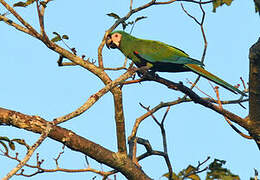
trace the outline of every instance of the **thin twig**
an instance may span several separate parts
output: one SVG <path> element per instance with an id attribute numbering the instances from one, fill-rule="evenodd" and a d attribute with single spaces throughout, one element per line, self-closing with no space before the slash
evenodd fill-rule
<path id="1" fill-rule="evenodd" d="M 151 113 L 151 117 L 153 118 L 155 122 L 160 128 L 162 136 L 163 143 L 163 147 L 164 151 L 163 152 L 163 156 L 164 158 L 169 171 L 169 180 L 173 179 L 172 178 L 173 171 L 172 168 L 169 158 L 168 153 L 167 147 L 167 143 L 166 134 L 164 126 L 164 122 L 168 113 L 170 109 L 170 106 L 168 106 L 165 112 L 161 121 L 161 122 L 158 121 L 156 117 L 155 117 L 153 113 Z M 141 107 L 145 109 L 149 112 L 150 112 L 150 108 L 148 107 L 146 107 L 140 103 L 139 103 Z M 147 152 L 151 151 L 153 150 L 147 150 Z"/>
<path id="2" fill-rule="evenodd" d="M 20 31 L 35 37 L 37 38 L 29 29 L 22 26 L 18 24 L 17 24 L 8 18 L 2 15 L 0 15 L 0 21 L 3 21 L 7 24 L 15 28 Z"/>
<path id="3" fill-rule="evenodd" d="M 41 39 L 42 39 L 42 36 L 29 24 L 19 15 L 16 11 L 3 0 L 0 0 L 0 3 L 11 13 L 26 27 L 36 38 Z"/>
<path id="4" fill-rule="evenodd" d="M 103 58 L 102 54 L 103 48 L 105 44 L 106 39 L 108 34 L 112 32 L 117 26 L 123 22 L 124 22 L 131 16 L 135 13 L 152 6 L 155 5 L 171 4 L 172 3 L 176 1 L 177 0 L 172 0 L 164 2 L 156 2 L 156 0 L 152 0 L 146 4 L 143 5 L 137 8 L 133 9 L 132 8 L 132 0 L 130 3 L 130 11 L 123 17 L 119 19 L 106 31 L 100 44 L 98 48 L 98 63 L 100 68 L 102 69 L 104 68 L 103 63 Z M 193 1 L 189 1 L 189 2 L 200 3 L 200 2 Z M 202 4 L 206 2 L 201 2 Z"/>
<path id="5" fill-rule="evenodd" d="M 86 102 L 80 107 L 74 111 L 68 114 L 57 118 L 53 120 L 53 123 L 57 125 L 57 124 L 62 123 L 80 115 L 90 108 L 96 102 L 105 94 L 113 88 L 125 81 L 125 80 L 129 78 L 137 71 L 146 67 L 141 67 L 143 68 L 133 68 L 130 70 L 129 70 L 118 78 L 110 83 L 108 83 L 105 87 L 101 89 L 96 93 L 90 96 Z"/>
<path id="6" fill-rule="evenodd" d="M 7 180 L 9 179 L 14 175 L 27 163 L 34 152 L 44 140 L 45 140 L 49 133 L 51 129 L 51 125 L 52 124 L 48 123 L 46 129 L 42 134 L 38 140 L 37 140 L 33 146 L 31 146 L 23 160 L 20 161 L 18 165 L 7 174 L 2 180 Z"/>
<path id="7" fill-rule="evenodd" d="M 236 132 L 243 137 L 247 139 L 252 139 L 254 138 L 243 133 L 237 128 L 233 125 L 231 121 L 225 116 L 224 117 L 224 118 L 234 131 Z M 223 108 L 223 107 L 220 100 L 219 91 L 217 86 L 214 88 L 215 90 L 218 101 L 219 107 L 222 108 Z"/>
<path id="8" fill-rule="evenodd" d="M 205 164 L 210 158 L 208 155 L 207 159 L 202 162 L 198 161 L 198 164 L 196 168 L 195 166 L 195 169 L 184 175 L 185 176 L 181 179 L 183 180 L 194 174 L 197 174 L 205 171 L 209 168 L 207 167 L 206 167 L 200 170 L 201 166 Z"/>
<path id="9" fill-rule="evenodd" d="M 202 17 L 200 22 L 193 16 L 186 11 L 182 3 L 181 2 L 181 6 L 184 12 L 196 22 L 200 27 L 202 34 L 204 42 L 204 46 L 203 53 L 201 58 L 201 62 L 204 63 L 207 49 L 207 43 L 208 45 L 207 41 L 203 25 L 204 24 L 205 16 L 205 12 L 202 6 L 201 0 L 200 1 L 199 5 L 202 12 Z M 191 89 L 193 89 L 196 85 L 200 79 L 201 76 L 199 75 L 194 82 L 190 88 Z M 183 97 L 187 97 L 186 95 Z"/>
<path id="10" fill-rule="evenodd" d="M 88 167 L 89 168 L 77 169 L 72 169 L 60 168 L 58 164 L 57 165 L 59 157 L 60 158 L 64 151 L 64 145 L 62 148 L 62 152 L 59 153 L 57 157 L 57 158 L 54 159 L 56 164 L 56 168 L 54 169 L 50 169 L 42 168 L 41 165 L 43 162 L 43 160 L 40 161 L 39 159 L 39 155 L 37 153 L 36 164 L 37 165 L 32 165 L 25 163 L 24 166 L 34 169 L 36 169 L 36 171 L 30 174 L 26 174 L 24 173 L 24 169 L 21 169 L 21 171 L 22 172 L 14 174 L 17 176 L 31 177 L 41 173 L 48 172 L 52 173 L 53 172 L 65 172 L 69 173 L 82 172 L 93 172 L 100 175 L 104 177 L 108 177 L 110 175 L 117 173 L 115 170 L 107 172 L 101 171 Z M 5 153 L 4 156 L 6 156 L 8 158 L 18 161 L 19 163 L 23 161 L 19 159 L 17 153 L 15 157 L 11 156 L 10 155 Z"/>
<path id="11" fill-rule="evenodd" d="M 133 0 L 130 0 L 130 9 L 129 7 L 130 11 L 132 11 L 133 5 Z"/>
<path id="12" fill-rule="evenodd" d="M 36 0 L 36 4 L 37 10 L 39 21 L 41 31 L 41 35 L 44 36 L 46 36 L 44 28 L 44 21 L 43 14 L 42 14 L 40 9 L 39 0 Z"/>

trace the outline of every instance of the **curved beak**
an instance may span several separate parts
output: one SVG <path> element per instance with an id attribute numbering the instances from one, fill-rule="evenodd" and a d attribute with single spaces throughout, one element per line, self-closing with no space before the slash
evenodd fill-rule
<path id="1" fill-rule="evenodd" d="M 109 50 L 111 46 L 113 42 L 112 43 L 111 35 L 109 34 L 106 39 L 106 46 Z"/>
<path id="2" fill-rule="evenodd" d="M 106 45 L 108 49 L 112 48 L 113 49 L 118 48 L 118 47 L 113 41 L 110 34 L 109 34 L 106 39 Z"/>

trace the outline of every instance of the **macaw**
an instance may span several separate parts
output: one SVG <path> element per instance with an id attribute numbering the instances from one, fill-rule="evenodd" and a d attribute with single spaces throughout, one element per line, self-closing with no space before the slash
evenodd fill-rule
<path id="1" fill-rule="evenodd" d="M 128 58 L 132 60 L 137 67 L 148 66 L 152 72 L 180 72 L 191 71 L 197 74 L 202 76 L 207 79 L 214 82 L 219 85 L 231 91 L 236 94 L 238 93 L 244 96 L 248 96 L 246 94 L 223 80 L 218 77 L 207 71 L 203 68 L 204 64 L 200 61 L 189 57 L 190 56 L 183 51 L 173 46 L 166 44 L 162 42 L 151 40 L 146 40 L 137 38 L 123 31 L 114 31 L 109 34 L 106 39 L 106 45 L 108 49 L 112 48 L 113 49 L 117 48 Z"/>

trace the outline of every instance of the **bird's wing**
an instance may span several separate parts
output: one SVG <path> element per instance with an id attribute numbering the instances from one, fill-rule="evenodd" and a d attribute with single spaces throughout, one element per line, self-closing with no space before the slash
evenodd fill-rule
<path id="1" fill-rule="evenodd" d="M 203 68 L 199 66 L 192 64 L 186 64 L 185 66 L 195 73 L 204 77 L 209 80 L 210 80 L 223 87 L 237 94 L 238 93 L 244 96 L 248 96 L 243 92 L 239 90 L 239 89 L 235 87 L 223 80 L 213 74 L 209 72 Z"/>
<path id="2" fill-rule="evenodd" d="M 138 57 L 147 61 L 151 63 L 162 62 L 160 63 L 165 63 L 182 64 L 195 64 L 197 65 L 204 66 L 203 63 L 195 59 L 193 59 L 189 57 L 177 56 L 179 55 L 165 56 L 162 55 L 158 56 L 157 54 L 153 53 L 141 53 L 138 51 L 134 51 L 134 54 Z"/>

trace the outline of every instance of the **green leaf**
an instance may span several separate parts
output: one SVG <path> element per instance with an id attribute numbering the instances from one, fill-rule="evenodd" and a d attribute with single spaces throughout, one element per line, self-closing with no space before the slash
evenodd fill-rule
<path id="1" fill-rule="evenodd" d="M 40 1 L 40 4 L 45 8 L 46 8 L 48 3 L 54 0 L 51 0 L 46 2 L 44 1 Z"/>
<path id="2" fill-rule="evenodd" d="M 0 136 L 0 142 L 1 140 L 9 142 L 10 140 L 8 137 L 4 136 Z"/>
<path id="3" fill-rule="evenodd" d="M 31 147 L 27 144 L 26 143 L 24 139 L 12 139 L 12 142 L 15 142 L 21 145 L 23 145 L 28 149 Z"/>
<path id="4" fill-rule="evenodd" d="M 194 166 L 190 165 L 186 168 L 185 173 L 187 174 L 185 175 L 192 174 L 188 176 L 187 177 L 193 180 L 200 180 L 200 177 L 199 176 L 195 174 L 196 170 L 196 168 Z"/>
<path id="5" fill-rule="evenodd" d="M 9 143 L 9 147 L 13 150 L 15 150 L 15 145 L 11 140 Z"/>
<path id="6" fill-rule="evenodd" d="M 7 146 L 3 141 L 9 142 L 8 143 L 11 149 L 12 149 L 13 146 L 12 145 L 10 146 L 11 141 L 8 137 L 4 136 L 0 136 L 0 143 L 4 148 L 6 151 L 7 154 L 8 152 L 8 148 Z"/>
<path id="7" fill-rule="evenodd" d="M 7 155 L 9 151 L 7 146 L 4 142 L 0 141 L 0 144 L 4 147 L 5 151 L 6 154 L 7 152 Z"/>
<path id="8" fill-rule="evenodd" d="M 213 0 L 213 12 L 216 12 L 216 8 L 217 8 L 223 5 L 223 4 L 227 4 L 226 5 L 230 6 L 233 0 Z"/>
<path id="9" fill-rule="evenodd" d="M 116 19 L 120 19 L 120 16 L 116 15 L 118 14 L 112 13 L 108 13 L 107 15 Z"/>
<path id="10" fill-rule="evenodd" d="M 64 39 L 68 40 L 69 39 L 68 35 L 62 35 L 62 39 Z"/>
<path id="11" fill-rule="evenodd" d="M 15 7 L 26 7 L 27 6 L 26 3 L 22 2 L 17 2 L 19 3 L 16 3 L 12 6 Z"/>
<path id="12" fill-rule="evenodd" d="M 227 162 L 223 160 L 221 160 L 215 159 L 209 166 L 209 170 L 211 170 L 207 172 L 206 180 L 213 180 L 217 179 L 226 180 L 240 180 L 239 176 L 232 173 L 226 168 L 221 167 Z"/>
<path id="13" fill-rule="evenodd" d="M 139 16 L 141 17 L 137 17 L 135 20 L 135 22 L 137 22 L 143 19 L 147 18 L 147 16 Z"/>
<path id="14" fill-rule="evenodd" d="M 183 179 L 178 176 L 173 172 L 171 180 L 180 180 Z M 167 178 L 169 178 L 169 173 L 166 173 L 161 176 L 163 176 Z"/>
<path id="15" fill-rule="evenodd" d="M 34 0 L 28 0 L 25 2 L 21 2 L 21 1 L 14 4 L 13 6 L 16 7 L 28 7 L 26 6 L 30 5 L 36 1 Z"/>
<path id="16" fill-rule="evenodd" d="M 200 180 L 200 177 L 199 176 L 195 174 L 192 174 L 187 177 L 193 180 Z"/>
<path id="17" fill-rule="evenodd" d="M 53 42 L 57 42 L 62 40 L 62 38 L 57 32 L 53 32 L 54 36 L 55 34 L 56 36 L 50 40 Z"/>
<path id="18" fill-rule="evenodd" d="M 26 4 L 27 6 L 35 2 L 35 0 L 27 0 Z"/>

